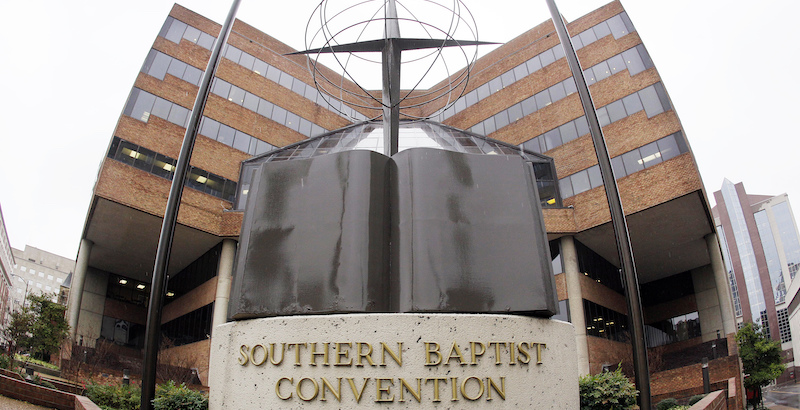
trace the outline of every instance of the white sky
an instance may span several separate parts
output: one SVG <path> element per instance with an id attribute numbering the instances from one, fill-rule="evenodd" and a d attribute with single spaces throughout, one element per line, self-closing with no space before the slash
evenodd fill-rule
<path id="1" fill-rule="evenodd" d="M 29 0 L 0 2 L 0 179 L 0 201 L 12 247 L 34 246 L 66 257 L 75 258 L 96 175 L 131 86 L 172 4 L 167 1 L 148 0 L 130 1 L 86 0 L 64 1 Z M 796 17 L 800 12 L 800 2 L 788 0 L 751 2 L 724 0 L 622 0 L 656 66 L 679 115 L 696 158 L 709 195 L 720 188 L 724 177 L 743 183 L 750 194 L 789 194 L 790 199 L 800 204 L 800 182 L 797 157 L 800 147 L 797 131 L 790 124 L 798 119 L 800 86 L 794 74 L 800 61 Z M 550 17 L 544 0 L 464 0 L 477 19 L 481 40 L 506 42 Z M 243 0 L 237 17 L 295 48 L 302 49 L 305 24 L 316 4 L 314 0 L 275 1 Z M 230 6 L 230 0 L 182 0 L 180 4 L 221 24 Z M 586 0 L 559 0 L 561 11 L 570 22 L 608 1 Z"/>

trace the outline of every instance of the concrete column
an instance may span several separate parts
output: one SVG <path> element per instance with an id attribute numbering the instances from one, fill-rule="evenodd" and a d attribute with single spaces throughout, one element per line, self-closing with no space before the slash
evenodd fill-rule
<path id="1" fill-rule="evenodd" d="M 561 254 L 566 282 L 570 315 L 570 319 L 574 327 L 577 348 L 578 368 L 579 376 L 590 373 L 587 335 L 580 280 L 581 273 L 579 269 L 576 247 L 572 236 L 565 236 L 561 238 Z"/>
<path id="2" fill-rule="evenodd" d="M 213 321 L 212 322 L 212 334 L 213 332 L 213 327 L 226 323 L 228 310 L 232 278 L 232 273 L 236 252 L 236 241 L 232 239 L 224 239 L 222 243 L 222 247 L 217 275 L 217 282 Z"/>
<path id="3" fill-rule="evenodd" d="M 729 279 L 722 257 L 721 250 L 716 233 L 712 233 L 705 236 L 706 243 L 710 258 L 720 306 L 724 335 L 737 332 L 736 323 Z"/>
<path id="4" fill-rule="evenodd" d="M 68 323 L 70 327 L 70 337 L 76 341 L 76 336 L 82 298 L 88 269 L 89 257 L 93 246 L 93 242 L 85 238 L 81 240 L 76 262 L 75 272 L 73 272 L 70 287 L 70 292 L 68 302 Z"/>

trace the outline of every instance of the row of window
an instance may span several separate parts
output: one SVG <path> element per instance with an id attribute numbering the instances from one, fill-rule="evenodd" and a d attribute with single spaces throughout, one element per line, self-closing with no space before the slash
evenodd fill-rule
<path id="1" fill-rule="evenodd" d="M 275 149 L 276 147 L 272 145 L 210 118 L 204 116 L 201 121 L 200 128 L 200 134 L 234 148 L 252 155 L 258 155 Z"/>
<path id="2" fill-rule="evenodd" d="M 37 275 L 37 271 L 33 269 L 29 269 L 29 270 L 24 266 L 20 266 L 20 268 L 19 268 L 21 272 L 26 272 L 31 275 L 35 276 Z M 41 279 L 45 277 L 45 272 L 40 271 L 39 270 L 38 275 Z M 47 279 L 48 281 L 52 281 L 54 280 L 54 276 L 49 274 L 47 275 Z M 60 278 L 55 278 L 55 279 L 58 283 L 62 283 L 64 279 Z"/>
<path id="3" fill-rule="evenodd" d="M 645 334 L 648 348 L 660 346 L 701 336 L 701 330 L 698 312 L 692 312 L 658 322 L 649 324 L 645 326 Z"/>
<path id="4" fill-rule="evenodd" d="M 215 37 L 172 17 L 168 17 L 165 22 L 159 34 L 162 37 L 179 45 L 182 38 L 200 46 L 210 51 L 217 37 Z"/>
<path id="5" fill-rule="evenodd" d="M 611 159 L 612 167 L 616 178 L 618 179 L 668 160 L 688 151 L 688 147 L 680 131 Z M 559 187 L 562 198 L 567 198 L 603 185 L 599 164 L 573 174 L 564 178 L 559 179 Z"/>
<path id="6" fill-rule="evenodd" d="M 308 137 L 321 134 L 329 131 L 314 123 L 271 102 L 261 98 L 243 89 L 218 78 L 215 78 L 211 92 L 247 109 L 257 113 L 304 135 Z"/>
<path id="7" fill-rule="evenodd" d="M 566 97 L 577 91 L 575 83 L 571 76 L 565 80 L 537 93 L 534 95 L 506 109 L 471 127 L 470 131 L 483 135 L 487 135 L 545 107 Z"/>
<path id="8" fill-rule="evenodd" d="M 123 114 L 144 122 L 148 122 L 151 115 L 161 118 L 181 127 L 186 128 L 188 123 L 190 110 L 163 98 L 154 95 L 138 88 L 133 88 L 123 112 Z"/>
<path id="9" fill-rule="evenodd" d="M 171 181 L 174 175 L 176 160 L 118 138 L 114 137 L 107 156 L 111 158 Z M 208 172 L 191 165 L 186 180 L 186 186 L 222 199 L 232 202 L 236 193 L 236 182 Z"/>
<path id="10" fill-rule="evenodd" d="M 764 253 L 765 257 L 775 304 L 780 304 L 785 302 L 787 291 L 786 283 L 785 283 L 778 249 L 774 239 L 774 234 L 771 228 L 766 208 L 754 213 L 754 217 Z"/>
<path id="11" fill-rule="evenodd" d="M 788 309 L 781 309 L 777 310 L 777 314 L 779 330 L 780 338 L 782 343 L 790 342 L 792 339 L 789 322 L 789 318 Z"/>
<path id="12" fill-rule="evenodd" d="M 227 45 L 224 57 L 296 93 L 337 114 L 349 119 L 354 119 L 362 121 L 367 120 L 366 116 L 339 101 L 330 98 L 326 99 L 314 86 L 310 85 L 275 67 L 231 45 Z"/>
<path id="13" fill-rule="evenodd" d="M 648 119 L 671 108 L 667 95 L 661 83 L 656 83 L 600 108 L 596 112 L 601 126 L 605 126 L 645 109 Z M 578 137 L 589 133 L 588 123 L 584 115 L 531 139 L 522 144 L 523 148 L 538 153 L 542 153 L 564 144 Z"/>
<path id="14" fill-rule="evenodd" d="M 533 96 L 498 113 L 484 121 L 472 127 L 471 131 L 485 135 L 489 134 L 501 128 L 568 96 L 576 91 L 575 80 L 571 77 L 538 93 Z M 628 50 L 585 70 L 584 75 L 589 85 L 608 77 L 627 68 L 629 69 L 629 75 L 634 75 L 653 66 L 651 61 L 644 48 L 641 45 Z M 607 115 L 601 108 L 598 112 L 598 116 Z M 637 98 L 629 96 L 630 100 Z"/>
<path id="15" fill-rule="evenodd" d="M 555 62 L 564 56 L 563 47 L 559 44 L 537 55 L 464 95 L 452 106 L 440 114 L 436 119 L 440 122 L 473 105 L 492 94 Z M 580 33 L 572 38 L 573 47 L 577 50 L 607 35 L 613 34 L 615 40 L 635 30 L 626 13 L 623 12 Z"/>
<path id="16" fill-rule="evenodd" d="M 213 312 L 214 302 L 193 311 L 161 325 L 161 331 L 164 337 L 170 341 L 176 346 L 183 345 L 199 341 L 204 340 L 210 337 Z"/>
<path id="17" fill-rule="evenodd" d="M 141 70 L 141 72 L 157 78 L 162 81 L 167 73 L 194 85 L 199 86 L 204 71 L 194 67 L 178 59 L 163 53 L 154 49 L 151 49 Z"/>

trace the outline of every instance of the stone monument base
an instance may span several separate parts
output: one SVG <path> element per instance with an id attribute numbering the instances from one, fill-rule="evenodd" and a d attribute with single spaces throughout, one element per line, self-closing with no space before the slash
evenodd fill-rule
<path id="1" fill-rule="evenodd" d="M 576 349 L 572 324 L 559 321 L 523 316 L 464 314 L 351 314 L 347 315 L 295 316 L 253 319 L 231 322 L 215 327 L 211 345 L 210 380 L 210 409 L 366 408 L 379 407 L 427 409 L 432 408 L 488 408 L 579 409 Z"/>

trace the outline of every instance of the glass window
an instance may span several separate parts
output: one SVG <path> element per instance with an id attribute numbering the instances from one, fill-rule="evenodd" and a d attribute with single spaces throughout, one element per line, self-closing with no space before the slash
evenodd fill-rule
<path id="1" fill-rule="evenodd" d="M 552 101 L 555 102 L 560 100 L 566 97 L 566 92 L 562 83 L 558 83 L 548 89 L 549 90 Z"/>
<path id="2" fill-rule="evenodd" d="M 280 77 L 279 84 L 284 87 L 290 89 L 291 89 L 292 84 L 295 79 L 290 75 L 284 72 L 281 72 Z"/>
<path id="3" fill-rule="evenodd" d="M 622 53 L 622 56 L 631 76 L 639 73 L 645 70 L 645 66 L 636 48 L 632 48 L 627 50 Z"/>
<path id="4" fill-rule="evenodd" d="M 526 116 L 535 112 L 538 110 L 534 96 L 533 96 L 523 100 L 520 104 L 522 109 L 523 115 L 525 115 Z"/>
<path id="5" fill-rule="evenodd" d="M 565 143 L 571 141 L 579 136 L 574 122 L 571 121 L 563 125 L 558 128 L 561 136 L 562 141 Z"/>
<path id="6" fill-rule="evenodd" d="M 633 32 L 636 30 L 635 29 L 633 25 L 626 12 L 621 12 L 620 15 L 625 25 L 628 32 Z"/>
<path id="7" fill-rule="evenodd" d="M 524 143 L 523 144 L 523 148 L 537 153 L 542 153 L 544 150 L 541 148 L 540 143 L 541 139 L 540 137 L 536 137 L 532 139 L 531 139 Z"/>
<path id="8" fill-rule="evenodd" d="M 626 117 L 627 115 L 625 110 L 624 105 L 622 100 L 618 100 L 610 104 L 605 107 L 608 113 L 609 119 L 611 123 L 615 122 Z"/>
<path id="9" fill-rule="evenodd" d="M 188 26 L 187 24 L 182 22 L 178 20 L 173 19 L 172 23 L 165 37 L 167 39 L 175 43 L 179 44 L 182 37 Z"/>
<path id="10" fill-rule="evenodd" d="M 231 85 L 231 92 L 229 93 L 228 100 L 238 105 L 242 105 L 245 97 L 246 92 L 242 89 L 236 86 Z"/>
<path id="11" fill-rule="evenodd" d="M 481 100 L 488 97 L 491 93 L 491 89 L 488 83 L 480 86 L 477 90 L 479 100 Z"/>
<path id="12" fill-rule="evenodd" d="M 619 179 L 620 178 L 626 176 L 622 158 L 621 156 L 618 156 L 611 159 L 612 167 L 612 169 L 614 173 L 615 178 Z"/>
<path id="13" fill-rule="evenodd" d="M 583 44 L 580 39 L 579 35 L 577 35 L 573 37 L 572 36 L 571 40 L 574 49 L 577 50 L 581 48 L 583 48 Z"/>
<path id="14" fill-rule="evenodd" d="M 458 99 L 455 103 L 453 107 L 456 113 L 464 110 L 466 107 L 466 101 L 462 98 L 463 99 Z"/>
<path id="15" fill-rule="evenodd" d="M 566 94 L 569 95 L 573 94 L 573 93 L 577 92 L 576 84 L 575 83 L 574 79 L 571 77 L 561 83 L 564 85 L 564 86 Z"/>
<path id="16" fill-rule="evenodd" d="M 219 129 L 220 124 L 216 121 L 207 117 L 203 117 L 202 122 L 201 120 L 200 134 L 212 139 L 216 139 Z"/>
<path id="17" fill-rule="evenodd" d="M 156 52 L 151 66 L 147 73 L 148 74 L 161 80 L 163 80 L 172 59 L 164 53 Z"/>
<path id="18" fill-rule="evenodd" d="M 477 103 L 478 101 L 478 95 L 477 90 L 474 90 L 466 94 L 465 98 L 466 100 L 466 104 L 468 107 L 473 105 Z"/>
<path id="19" fill-rule="evenodd" d="M 241 59 L 240 57 L 239 64 L 242 66 L 248 69 L 248 70 L 252 70 L 255 62 L 255 57 L 247 53 L 242 52 Z"/>
<path id="20" fill-rule="evenodd" d="M 183 37 L 193 43 L 197 43 L 199 39 L 201 32 L 201 31 L 196 28 L 189 26 L 188 25 L 184 33 Z"/>
<path id="21" fill-rule="evenodd" d="M 214 85 L 212 91 L 215 94 L 227 99 L 231 88 L 231 84 L 223 80 L 216 78 L 214 81 Z"/>
<path id="22" fill-rule="evenodd" d="M 502 81 L 500 77 L 498 77 L 489 81 L 490 92 L 493 93 L 500 91 L 503 87 Z"/>
<path id="23" fill-rule="evenodd" d="M 600 39 L 606 36 L 611 34 L 611 30 L 610 29 L 605 21 L 603 21 L 592 28 L 597 39 Z"/>
<path id="24" fill-rule="evenodd" d="M 521 64 L 514 68 L 514 77 L 518 80 L 522 79 L 528 75 L 528 70 L 526 65 L 525 64 Z"/>
<path id="25" fill-rule="evenodd" d="M 645 168 L 642 164 L 642 159 L 638 149 L 626 153 L 622 155 L 622 158 L 626 173 L 628 175 L 641 170 Z"/>
<path id="26" fill-rule="evenodd" d="M 199 85 L 202 79 L 203 71 L 194 67 L 186 65 L 187 67 L 183 77 L 184 80 L 190 83 L 195 85 Z"/>
<path id="27" fill-rule="evenodd" d="M 250 145 L 250 141 L 251 137 L 248 135 L 239 131 L 235 131 L 235 138 L 233 144 L 233 148 L 245 152 L 247 152 Z"/>
<path id="28" fill-rule="evenodd" d="M 187 64 L 181 61 L 176 59 L 172 59 L 168 69 L 167 73 L 172 75 L 178 78 L 182 79 L 187 66 Z"/>
<path id="29" fill-rule="evenodd" d="M 592 67 L 593 71 L 595 75 L 596 81 L 600 81 L 610 76 L 611 74 L 610 70 L 607 63 L 604 61 Z"/>
<path id="30" fill-rule="evenodd" d="M 516 80 L 513 70 L 509 70 L 501 75 L 501 82 L 502 80 L 503 87 L 507 87 L 513 84 Z"/>
<path id="31" fill-rule="evenodd" d="M 589 45 L 596 41 L 597 39 L 593 30 L 591 28 L 580 33 L 579 35 L 584 47 Z"/>
<path id="32" fill-rule="evenodd" d="M 132 110 L 131 117 L 138 119 L 144 122 L 148 122 L 151 111 L 156 98 L 155 96 L 149 93 L 142 91 L 140 91 L 137 98 Z"/>
<path id="33" fill-rule="evenodd" d="M 561 137 L 560 132 L 558 128 L 549 131 L 544 134 L 544 137 L 546 148 L 548 151 L 563 144 Z"/>
<path id="34" fill-rule="evenodd" d="M 615 39 L 617 39 L 629 33 L 620 15 L 617 15 L 606 21 Z"/>
<path id="35" fill-rule="evenodd" d="M 492 133 L 497 129 L 495 125 L 495 122 L 493 117 L 491 117 L 483 121 L 483 126 L 485 130 L 485 134 L 487 135 Z"/>
<path id="36" fill-rule="evenodd" d="M 225 56 L 228 59 L 238 64 L 240 57 L 241 59 L 242 51 L 235 47 L 230 45 L 228 45 L 226 49 Z"/>
<path id="37" fill-rule="evenodd" d="M 161 98 L 157 98 L 154 104 L 152 111 L 152 115 L 164 119 L 168 119 L 169 113 L 173 103 Z"/>
<path id="38" fill-rule="evenodd" d="M 311 122 L 307 120 L 306 119 L 300 118 L 299 122 L 298 131 L 302 134 L 310 137 L 311 135 Z"/>
<path id="39" fill-rule="evenodd" d="M 501 129 L 509 124 L 509 119 L 508 114 L 506 111 L 502 111 L 494 115 L 495 123 L 497 129 Z"/>
<path id="40" fill-rule="evenodd" d="M 586 82 L 587 86 L 589 86 L 593 84 L 597 81 L 592 67 L 588 68 L 583 71 L 583 75 Z"/>
<path id="41" fill-rule="evenodd" d="M 176 160 L 170 158 L 160 154 L 156 153 L 154 159 L 152 168 L 150 172 L 154 174 L 163 178 L 171 179 L 173 172 L 175 168 Z"/>
<path id="42" fill-rule="evenodd" d="M 259 104 L 260 98 L 250 93 L 246 93 L 243 104 L 244 107 L 252 111 L 257 112 Z"/>
<path id="43" fill-rule="evenodd" d="M 300 117 L 297 115 L 291 112 L 287 112 L 286 120 L 284 124 L 289 128 L 295 130 L 296 132 L 299 128 L 299 121 Z"/>
<path id="44" fill-rule="evenodd" d="M 168 120 L 173 123 L 180 126 L 185 127 L 187 122 L 190 111 L 183 107 L 176 104 L 173 104 L 172 108 L 169 115 Z"/>
<path id="45" fill-rule="evenodd" d="M 538 107 L 542 108 L 552 103 L 547 89 L 535 94 L 536 103 Z"/>
<path id="46" fill-rule="evenodd" d="M 598 165 L 595 165 L 587 169 L 588 177 L 589 175 L 590 184 L 592 188 L 598 187 L 603 185 L 602 176 Z"/>
<path id="47" fill-rule="evenodd" d="M 653 67 L 653 63 L 650 57 L 645 48 L 642 44 L 640 44 L 635 47 L 643 63 L 645 69 Z"/>
<path id="48" fill-rule="evenodd" d="M 573 188 L 574 194 L 578 194 L 589 190 L 591 187 L 589 181 L 588 174 L 585 170 L 574 174 L 570 176 Z"/>
<path id="49" fill-rule="evenodd" d="M 281 71 L 275 67 L 273 66 L 269 66 L 266 74 L 266 78 L 276 83 L 278 83 L 280 79 Z"/>
<path id="50" fill-rule="evenodd" d="M 661 159 L 664 161 L 671 159 L 680 154 L 677 144 L 673 135 L 671 135 L 657 141 L 658 146 L 661 154 Z"/>
<path id="51" fill-rule="evenodd" d="M 608 68 L 609 66 L 612 75 L 625 69 L 626 69 L 626 66 L 622 56 L 621 55 L 617 55 L 607 60 Z"/>
<path id="52" fill-rule="evenodd" d="M 293 82 L 292 87 L 292 91 L 300 95 L 304 95 L 305 90 L 307 86 L 304 82 L 296 78 Z"/>
<path id="53" fill-rule="evenodd" d="M 286 116 L 287 112 L 286 110 L 278 106 L 274 106 L 273 113 L 271 117 L 272 120 L 280 124 L 284 124 L 286 120 Z"/>
<path id="54" fill-rule="evenodd" d="M 657 144 L 658 143 L 654 142 L 639 148 L 642 159 L 641 159 L 644 169 L 662 162 L 661 155 Z"/>
<path id="55" fill-rule="evenodd" d="M 585 116 L 582 116 L 574 120 L 578 133 L 579 137 L 585 135 L 589 133 L 589 130 L 588 121 Z"/>
<path id="56" fill-rule="evenodd" d="M 654 86 L 650 86 L 638 92 L 638 93 L 644 108 L 647 114 L 648 118 L 652 117 L 663 112 L 664 110 L 657 94 Z"/>
<path id="57" fill-rule="evenodd" d="M 643 108 L 641 102 L 639 98 L 638 93 L 635 93 L 630 95 L 623 98 L 622 101 L 625 107 L 626 112 L 630 115 L 632 115 L 637 112 L 641 111 Z"/>
<path id="58" fill-rule="evenodd" d="M 527 70 L 529 73 L 533 73 L 541 69 L 542 65 L 539 56 L 537 55 L 532 58 L 526 62 Z"/>
<path id="59" fill-rule="evenodd" d="M 601 127 L 608 125 L 610 122 L 608 115 L 608 113 L 605 107 L 604 107 L 597 109 L 596 114 L 598 118 L 598 121 Z"/>
<path id="60" fill-rule="evenodd" d="M 270 119 L 272 114 L 274 105 L 270 102 L 266 100 L 262 99 L 260 99 L 259 104 L 257 111 L 259 114 Z"/>
<path id="61" fill-rule="evenodd" d="M 198 41 L 197 40 L 197 45 L 209 50 L 211 49 L 215 41 L 215 37 L 208 34 L 204 32 L 202 32 Z"/>
<path id="62" fill-rule="evenodd" d="M 559 181 L 559 188 L 562 198 L 565 198 L 570 197 L 574 195 L 569 176 L 560 180 Z"/>
<path id="63" fill-rule="evenodd" d="M 522 111 L 521 104 L 515 104 L 508 109 L 508 115 L 510 123 L 517 121 L 523 117 Z"/>
<path id="64" fill-rule="evenodd" d="M 231 127 L 224 124 L 220 124 L 219 131 L 217 138 L 217 141 L 229 146 L 233 146 L 233 143 L 236 130 Z"/>
<path id="65" fill-rule="evenodd" d="M 559 45 L 552 48 L 554 55 L 555 59 L 557 60 L 561 58 L 565 57 L 565 53 L 563 47 Z"/>
<path id="66" fill-rule="evenodd" d="M 261 60 L 257 59 L 255 59 L 254 64 L 252 70 L 258 74 L 263 75 L 261 76 L 266 76 L 266 75 L 269 65 L 265 62 Z"/>
<path id="67" fill-rule="evenodd" d="M 543 67 L 547 66 L 555 61 L 555 56 L 552 50 L 553 49 L 548 49 L 539 55 L 540 60 Z"/>

